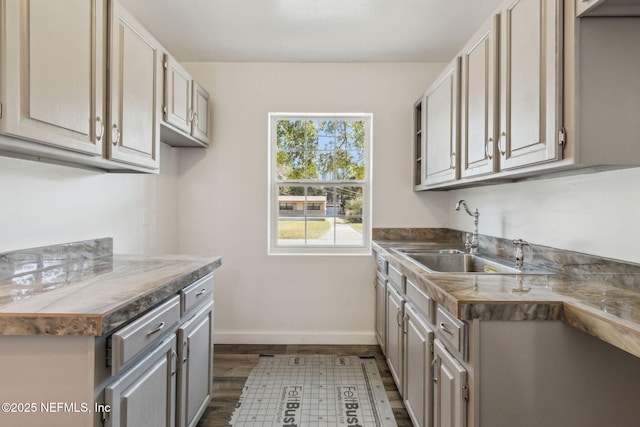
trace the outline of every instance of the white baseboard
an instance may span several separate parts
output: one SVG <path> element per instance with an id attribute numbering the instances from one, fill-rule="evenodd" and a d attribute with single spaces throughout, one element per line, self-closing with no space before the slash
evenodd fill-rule
<path id="1" fill-rule="evenodd" d="M 376 345 L 377 343 L 374 332 L 304 332 L 300 331 L 284 332 L 267 331 L 263 332 L 249 331 L 215 331 L 214 336 L 214 342 L 217 344 L 267 344 L 276 345 L 280 344 L 293 345 Z"/>

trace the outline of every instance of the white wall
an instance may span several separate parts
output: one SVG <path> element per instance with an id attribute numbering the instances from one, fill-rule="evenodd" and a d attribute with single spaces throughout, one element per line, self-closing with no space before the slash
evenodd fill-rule
<path id="1" fill-rule="evenodd" d="M 209 150 L 182 151 L 180 158 L 179 197 L 179 242 L 181 252 L 219 254 L 223 256 L 223 267 L 216 272 L 216 341 L 231 343 L 373 343 L 373 262 L 371 257 L 360 256 L 336 257 L 267 256 L 267 212 L 268 112 L 373 112 L 373 227 L 397 226 L 442 227 L 444 193 L 414 194 L 412 188 L 411 136 L 413 103 L 442 69 L 445 64 L 316 64 L 222 63 L 194 63 L 186 65 L 195 78 L 211 91 L 213 105 L 213 142 Z"/>
<path id="2" fill-rule="evenodd" d="M 453 211 L 458 199 L 466 199 L 471 209 L 479 208 L 479 233 L 506 238 L 522 238 L 533 243 L 633 262 L 640 263 L 640 254 L 638 242 L 640 235 L 640 193 L 637 186 L 640 181 L 640 168 L 629 169 L 484 187 L 449 192 L 447 227 L 468 231 L 473 230 L 473 219 L 464 213 Z"/>
<path id="3" fill-rule="evenodd" d="M 0 156 L 0 252 L 103 237 L 114 237 L 114 251 L 118 253 L 177 253 L 177 150 L 161 144 L 161 175 L 137 174 L 115 174 Z M 149 215 L 149 225 L 143 225 L 143 214 Z"/>

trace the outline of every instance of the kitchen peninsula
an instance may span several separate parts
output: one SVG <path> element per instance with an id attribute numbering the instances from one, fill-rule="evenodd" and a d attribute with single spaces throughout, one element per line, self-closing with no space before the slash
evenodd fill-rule
<path id="1" fill-rule="evenodd" d="M 0 373 L 3 383 L 0 399 L 3 403 L 0 421 L 2 425 L 48 425 L 83 426 L 128 424 L 141 417 L 148 421 L 176 417 L 177 425 L 188 425 L 201 416 L 211 396 L 213 309 L 213 271 L 222 265 L 222 257 L 113 255 L 113 239 L 106 238 L 0 254 Z M 192 386 L 203 397 L 196 407 L 185 398 Z"/>

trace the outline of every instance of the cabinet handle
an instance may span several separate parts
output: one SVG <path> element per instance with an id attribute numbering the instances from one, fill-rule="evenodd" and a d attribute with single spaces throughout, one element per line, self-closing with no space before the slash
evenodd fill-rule
<path id="1" fill-rule="evenodd" d="M 178 358 L 176 351 L 172 350 L 171 353 L 170 358 L 171 372 L 171 376 L 175 375 L 178 369 L 177 364 L 176 362 L 175 370 L 174 367 L 173 361 L 175 360 L 177 362 L 177 356 Z"/>
<path id="2" fill-rule="evenodd" d="M 164 328 L 165 324 L 165 322 L 161 322 L 156 328 L 152 330 L 147 332 L 147 336 L 150 336 L 158 332 Z"/>
<path id="3" fill-rule="evenodd" d="M 196 297 L 198 297 L 202 295 L 206 292 L 206 288 L 202 288 L 197 294 L 196 292 Z"/>
<path id="4" fill-rule="evenodd" d="M 189 114 L 188 121 L 191 122 L 194 120 L 194 113 L 193 109 L 190 108 L 189 110 Z"/>
<path id="5" fill-rule="evenodd" d="M 504 156 L 506 153 L 506 132 L 502 131 L 500 136 L 499 141 L 498 147 L 501 155 Z M 504 146 L 503 144 L 504 142 Z"/>
<path id="6" fill-rule="evenodd" d="M 194 118 L 193 119 L 196 127 L 197 127 L 199 122 L 198 115 L 199 114 L 195 113 L 193 114 Z"/>
<path id="7" fill-rule="evenodd" d="M 492 160 L 493 156 L 493 138 L 489 138 L 485 145 L 485 153 L 488 159 L 491 160 Z M 489 149 L 489 148 L 491 148 L 490 152 Z"/>
<path id="8" fill-rule="evenodd" d="M 456 154 L 455 152 L 451 154 L 450 167 L 450 168 L 455 170 L 456 166 L 455 162 L 456 158 Z"/>
<path id="9" fill-rule="evenodd" d="M 408 320 L 408 316 L 409 315 L 405 314 L 402 321 L 403 333 L 406 334 L 408 333 L 407 326 Z"/>
<path id="10" fill-rule="evenodd" d="M 402 325 L 401 315 L 402 313 L 400 309 L 398 309 L 397 312 L 396 318 L 396 322 L 398 327 L 401 327 Z"/>
<path id="11" fill-rule="evenodd" d="M 445 332 L 451 335 L 453 335 L 453 331 L 449 330 L 444 322 L 440 322 L 439 327 Z"/>
<path id="12" fill-rule="evenodd" d="M 121 135 L 117 124 L 114 124 L 112 130 L 112 144 L 115 146 L 119 143 L 120 139 L 120 135 Z"/>
<path id="13" fill-rule="evenodd" d="M 184 357 L 182 361 L 183 364 L 187 362 L 189 358 L 190 350 L 190 344 L 188 339 L 184 341 L 183 346 L 183 351 Z M 185 349 L 186 346 L 186 351 Z"/>
<path id="14" fill-rule="evenodd" d="M 184 350 L 184 345 L 188 346 L 187 347 L 187 351 L 185 353 L 184 359 L 182 359 L 182 363 L 187 363 L 191 354 L 191 340 L 190 342 L 188 337 L 187 339 L 182 347 Z"/>
<path id="15" fill-rule="evenodd" d="M 101 118 L 98 116 L 96 119 L 96 127 L 95 131 L 96 135 L 96 140 L 99 141 L 100 141 L 104 133 L 104 127 L 102 123 Z"/>

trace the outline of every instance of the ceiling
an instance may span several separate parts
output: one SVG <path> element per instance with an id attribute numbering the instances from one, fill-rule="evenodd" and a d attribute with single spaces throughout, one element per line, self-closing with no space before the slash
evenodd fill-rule
<path id="1" fill-rule="evenodd" d="M 503 0 L 174 0 L 119 0 L 179 61 L 186 62 L 448 62 Z"/>

